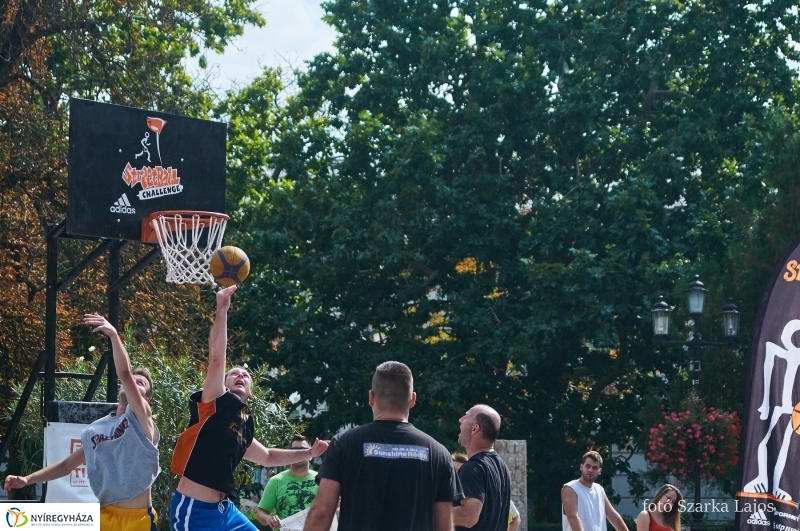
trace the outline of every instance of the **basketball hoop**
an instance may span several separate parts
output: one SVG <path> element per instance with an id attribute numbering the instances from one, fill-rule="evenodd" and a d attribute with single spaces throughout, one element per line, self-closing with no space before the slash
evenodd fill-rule
<path id="1" fill-rule="evenodd" d="M 166 281 L 179 284 L 190 283 L 194 284 L 215 283 L 208 267 L 211 257 L 221 246 L 224 233 L 229 216 L 220 213 L 196 211 L 159 211 L 151 214 L 142 221 L 142 242 L 159 243 L 167 268 Z"/>

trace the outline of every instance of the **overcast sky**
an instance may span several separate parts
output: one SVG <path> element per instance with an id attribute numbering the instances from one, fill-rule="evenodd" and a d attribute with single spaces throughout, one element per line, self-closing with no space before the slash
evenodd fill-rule
<path id="1" fill-rule="evenodd" d="M 212 87 L 224 90 L 238 85 L 243 86 L 259 74 L 264 66 L 281 66 L 286 69 L 287 65 L 302 66 L 302 62 L 313 58 L 316 54 L 326 51 L 333 51 L 334 32 L 332 28 L 322 21 L 323 11 L 318 0 L 261 0 L 257 7 L 267 22 L 263 28 L 248 26 L 242 36 L 229 45 L 223 55 L 210 54 L 207 58 L 213 75 Z M 190 71 L 194 70 L 193 65 L 188 64 Z"/>

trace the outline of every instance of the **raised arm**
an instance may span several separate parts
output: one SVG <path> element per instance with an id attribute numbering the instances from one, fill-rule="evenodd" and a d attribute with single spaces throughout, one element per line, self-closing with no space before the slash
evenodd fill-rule
<path id="1" fill-rule="evenodd" d="M 19 489 L 31 484 L 39 483 L 49 481 L 66 476 L 73 470 L 79 466 L 85 463 L 84 451 L 81 447 L 66 458 L 54 464 L 41 469 L 27 476 L 22 477 L 18 476 L 10 475 L 5 478 L 4 485 L 5 492 L 10 492 L 11 489 Z"/>
<path id="2" fill-rule="evenodd" d="M 309 460 L 322 455 L 328 448 L 330 441 L 316 439 L 312 447 L 304 450 L 291 450 L 285 449 L 267 448 L 254 438 L 251 444 L 246 451 L 244 455 L 244 459 L 266 467 L 271 467 L 289 465 L 297 462 Z"/>
<path id="3" fill-rule="evenodd" d="M 238 286 L 234 285 L 218 291 L 216 295 L 216 309 L 215 320 L 211 330 L 209 341 L 209 353 L 208 366 L 204 383 L 201 402 L 209 402 L 214 400 L 225 392 L 224 380 L 226 363 L 227 335 L 227 312 L 230 306 L 231 296 Z"/>
<path id="4" fill-rule="evenodd" d="M 133 374 L 129 357 L 116 329 L 103 317 L 97 314 L 85 314 L 83 323 L 91 327 L 93 332 L 101 332 L 107 336 L 110 342 L 117 375 L 128 403 L 137 420 L 144 430 L 149 440 L 153 440 L 155 430 L 152 418 L 152 411 L 147 401 L 140 391 Z"/>

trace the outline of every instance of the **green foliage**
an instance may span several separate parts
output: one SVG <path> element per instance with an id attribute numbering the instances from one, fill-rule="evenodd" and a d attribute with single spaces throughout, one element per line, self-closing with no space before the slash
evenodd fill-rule
<path id="1" fill-rule="evenodd" d="M 685 351 L 654 348 L 649 311 L 659 293 L 677 305 L 692 274 L 701 274 L 713 293 L 708 306 L 720 308 L 723 293 L 741 297 L 744 330 L 751 326 L 759 294 L 738 289 L 735 248 L 775 229 L 774 222 L 753 223 L 775 203 L 766 174 L 779 163 L 791 187 L 792 142 L 773 130 L 778 116 L 790 116 L 797 102 L 798 83 L 786 60 L 799 58 L 791 39 L 800 29 L 794 2 L 780 0 L 763 5 L 714 2 L 596 2 L 550 1 L 376 2 L 328 1 L 327 20 L 338 30 L 337 53 L 316 56 L 285 109 L 245 91 L 231 100 L 238 109 L 261 109 L 231 141 L 230 151 L 260 167 L 233 162 L 245 193 L 240 202 L 240 242 L 256 267 L 242 294 L 246 307 L 233 321 L 247 331 L 242 346 L 275 369 L 278 393 L 298 393 L 312 433 L 335 433 L 341 426 L 370 420 L 366 397 L 371 372 L 379 362 L 394 358 L 411 365 L 419 398 L 411 417 L 416 424 L 453 448 L 458 418 L 472 403 L 491 403 L 504 417 L 503 438 L 528 440 L 536 520 L 559 520 L 559 486 L 577 475 L 577 459 L 584 450 L 643 440 L 642 431 L 688 392 Z M 744 336 L 735 355 L 709 348 L 700 392 L 710 406 L 733 410 L 742 402 Z M 713 338 L 719 319 L 674 326 L 677 336 L 696 329 Z M 602 475 L 607 481 L 622 464 L 610 459 Z M 683 304 L 672 315 L 677 324 L 687 318 Z M 751 284 L 764 286 L 759 271 Z M 778 147 L 786 156 L 770 161 Z"/>
<path id="2" fill-rule="evenodd" d="M 161 471 L 153 486 L 153 505 L 160 516 L 162 529 L 167 529 L 170 500 L 179 478 L 170 472 L 172 452 L 178 437 L 187 428 L 189 419 L 188 398 L 191 393 L 201 388 L 205 374 L 205 363 L 186 357 L 170 357 L 160 348 L 138 346 L 129 344 L 129 351 L 133 366 L 143 365 L 150 370 L 155 383 L 151 406 L 155 423 L 161 434 L 159 446 Z M 286 404 L 277 400 L 267 385 L 268 377 L 263 369 L 253 372 L 254 388 L 249 404 L 254 416 L 257 439 L 268 447 L 284 447 L 302 426 L 288 418 Z M 18 433 L 17 454 L 11 465 L 23 475 L 41 469 L 44 427 L 39 415 L 41 394 L 34 393 L 29 401 Z M 57 400 L 81 400 L 87 385 L 85 381 L 65 378 L 56 385 Z M 95 368 L 93 363 L 83 358 L 75 358 L 66 363 L 59 371 L 93 373 Z M 244 460 L 235 473 L 236 485 L 242 489 L 248 488 L 254 465 Z M 16 406 L 16 400 L 3 412 L 5 420 L 10 419 Z M 98 402 L 104 400 L 105 378 L 95 397 Z M 15 386 L 14 390 L 20 397 L 23 386 Z"/>
<path id="3" fill-rule="evenodd" d="M 9 461 L 9 474 L 27 475 L 41 468 L 44 458 L 44 424 L 42 398 L 42 383 L 40 379 L 38 385 L 39 389 L 34 389 L 27 403 L 17 431 L 16 438 L 12 451 L 14 455 Z M 59 379 L 56 386 L 56 401 L 81 401 L 89 385 L 86 380 L 71 379 Z M 61 367 L 57 367 L 58 371 L 88 374 L 94 374 L 96 366 L 92 361 L 82 357 L 71 358 Z M 0 413 L 0 418 L 4 422 L 10 421 L 16 409 L 25 386 L 25 382 L 12 385 L 13 400 L 9 401 Z M 106 384 L 107 380 L 104 373 L 93 399 L 98 402 L 105 401 Z M 31 487 L 26 494 L 29 498 L 34 494 Z M 93 347 L 90 355 L 95 351 Z"/>
<path id="4" fill-rule="evenodd" d="M 45 268 L 45 236 L 51 228 L 65 219 L 67 207 L 69 97 L 77 97 L 208 118 L 215 95 L 204 78 L 191 79 L 185 67 L 190 58 L 219 52 L 249 24 L 263 25 L 264 21 L 254 8 L 254 0 L 89 0 L 75 3 L 58 0 L 14 0 L 0 3 L 0 169 L 0 286 L 8 301 L 0 310 L 0 368 L 5 378 L 0 384 L 0 399 L 11 397 L 10 384 L 23 380 L 44 342 Z M 130 319 L 159 339 L 169 341 L 171 352 L 191 352 L 194 345 L 190 331 L 197 326 L 197 312 L 190 311 L 199 296 L 189 288 L 166 287 L 155 267 L 138 274 L 122 301 Z M 105 306 L 105 292 L 96 288 L 106 277 L 107 266 L 101 259 L 60 293 L 60 323 L 77 323 L 81 314 Z M 60 240 L 61 275 L 77 265 L 97 242 Z M 58 328 L 58 355 L 80 344 L 85 335 L 69 324 Z M 123 249 L 123 272 L 146 253 L 139 245 Z M 185 309 L 181 313 L 165 309 L 177 307 Z"/>

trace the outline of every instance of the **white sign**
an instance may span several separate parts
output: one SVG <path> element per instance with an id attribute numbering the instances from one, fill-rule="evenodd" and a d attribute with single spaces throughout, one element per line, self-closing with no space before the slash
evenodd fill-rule
<path id="1" fill-rule="evenodd" d="M 309 509 L 304 510 L 299 512 L 282 520 L 280 530 L 283 531 L 303 531 L 309 511 Z M 331 526 L 330 531 L 338 531 L 338 515 L 335 515 Z"/>
<path id="2" fill-rule="evenodd" d="M 83 424 L 61 423 L 48 423 L 45 428 L 44 441 L 45 450 L 44 459 L 44 467 L 56 463 L 64 459 L 81 447 L 80 433 L 87 427 Z M 81 465 L 70 472 L 68 476 L 49 481 L 47 485 L 46 501 L 58 503 L 87 503 L 98 502 L 90 487 L 86 469 L 86 465 Z"/>
<path id="3" fill-rule="evenodd" d="M 13 502 L 0 502 L 0 510 L 3 514 L 4 522 L 9 529 L 14 529 L 44 531 L 69 529 L 73 530 L 78 529 L 82 531 L 100 531 L 100 508 L 99 503 L 29 503 Z M 1 523 L 0 528 L 5 528 Z"/>

